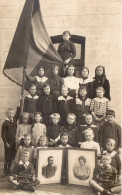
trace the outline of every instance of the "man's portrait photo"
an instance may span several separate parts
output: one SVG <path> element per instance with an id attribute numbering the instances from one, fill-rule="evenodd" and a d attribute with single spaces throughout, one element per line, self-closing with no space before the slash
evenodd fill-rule
<path id="1" fill-rule="evenodd" d="M 48 158 L 48 162 L 47 166 L 43 167 L 42 170 L 42 175 L 46 178 L 50 178 L 54 176 L 56 171 L 56 167 L 54 166 L 53 165 L 54 161 L 54 157 L 53 156 L 49 156 Z"/>

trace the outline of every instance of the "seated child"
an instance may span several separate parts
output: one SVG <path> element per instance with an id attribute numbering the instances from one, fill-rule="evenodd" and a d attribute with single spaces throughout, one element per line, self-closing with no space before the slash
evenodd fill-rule
<path id="1" fill-rule="evenodd" d="M 38 112 L 37 111 L 34 115 L 34 124 L 32 126 L 32 142 L 34 143 L 35 147 L 37 143 L 39 138 L 41 135 L 45 135 L 46 137 L 46 127 L 43 123 L 42 125 L 42 121 L 43 117 L 42 119 L 42 114 Z"/>
<path id="2" fill-rule="evenodd" d="M 92 85 L 93 79 L 92 79 L 88 77 L 89 75 L 89 69 L 87 67 L 83 67 L 82 71 L 81 72 L 81 78 L 79 80 L 79 87 L 82 88 L 80 87 L 85 86 L 87 89 L 87 97 L 91 99 L 92 99 L 92 90 L 93 92 Z"/>
<path id="3" fill-rule="evenodd" d="M 17 148 L 21 139 L 21 137 L 22 139 L 25 134 L 30 134 L 31 130 L 31 125 L 29 123 L 29 115 L 30 117 L 29 113 L 27 113 L 23 112 L 21 119 L 22 117 L 22 123 L 20 124 L 18 124 L 16 132 L 16 146 Z"/>
<path id="4" fill-rule="evenodd" d="M 108 99 L 104 97 L 104 95 L 105 91 L 104 91 L 103 87 L 99 87 L 96 89 L 96 93 L 97 97 L 93 99 L 92 98 L 90 109 L 94 118 L 95 123 L 98 123 L 96 124 L 101 125 L 104 121 L 104 120 L 106 117 L 106 113 L 109 108 L 110 110 L 110 104 Z"/>
<path id="5" fill-rule="evenodd" d="M 121 126 L 117 124 L 114 120 L 115 116 L 115 111 L 113 110 L 107 110 L 106 115 L 106 117 L 107 121 L 101 126 L 100 125 L 99 138 L 99 142 L 102 149 L 105 150 L 106 148 L 105 144 L 107 139 L 114 139 L 116 143 L 115 149 L 118 150 L 120 147 L 121 149 Z"/>
<path id="6" fill-rule="evenodd" d="M 78 96 L 75 100 L 75 109 L 74 111 L 77 119 L 76 120 L 77 126 L 79 127 L 80 125 L 84 125 L 85 123 L 85 119 L 86 113 L 87 115 L 90 111 L 90 109 L 91 99 L 87 98 L 87 88 L 84 86 L 83 85 L 80 89 L 79 87 Z"/>
<path id="7" fill-rule="evenodd" d="M 55 142 L 56 137 L 57 139 L 58 137 L 61 132 L 63 127 L 59 124 L 60 120 L 60 115 L 58 113 L 54 113 L 50 116 L 51 118 L 52 125 L 51 123 L 51 125 L 47 127 L 47 136 L 49 141 L 48 144 L 50 146 L 54 145 L 56 141 Z"/>
<path id="8" fill-rule="evenodd" d="M 68 87 L 69 89 L 69 94 L 68 95 L 74 98 L 78 95 L 79 83 L 79 78 L 77 78 L 74 76 L 75 74 L 76 69 L 75 69 L 74 65 L 69 65 L 67 69 L 67 77 L 64 78 L 64 85 Z"/>
<path id="9" fill-rule="evenodd" d="M 99 134 L 99 130 L 98 126 L 94 125 L 93 122 L 93 118 L 91 114 L 86 114 L 85 119 L 85 124 L 84 125 L 80 125 L 80 128 L 78 130 L 78 138 L 79 140 L 77 141 L 82 142 L 86 141 L 85 136 L 85 135 L 84 131 L 89 128 L 93 130 L 94 136 L 94 141 L 99 142 L 98 136 Z"/>
<path id="10" fill-rule="evenodd" d="M 121 161 L 119 156 L 117 152 L 115 151 L 114 151 L 116 143 L 115 144 L 115 140 L 111 139 L 107 139 L 106 144 L 106 150 L 102 152 L 104 153 L 102 154 L 106 154 L 111 156 L 111 166 L 115 167 L 116 168 L 118 177 L 122 176 L 121 175 Z"/>
<path id="11" fill-rule="evenodd" d="M 10 173 L 10 169 L 13 158 L 14 159 L 16 152 L 16 147 L 15 138 L 17 126 L 17 121 L 16 119 L 14 110 L 11 108 L 9 108 L 6 113 L 7 118 L 6 119 L 3 123 L 2 126 L 2 131 L 1 136 L 4 143 L 5 154 L 4 167 L 4 174 L 8 174 Z"/>
<path id="12" fill-rule="evenodd" d="M 71 36 L 69 31 L 64 31 L 63 34 L 63 41 L 60 45 L 59 43 L 58 52 L 62 59 L 64 63 L 64 74 L 66 70 L 66 69 L 71 62 L 72 62 L 72 60 L 76 55 L 76 49 L 74 43 L 70 41 Z"/>
<path id="13" fill-rule="evenodd" d="M 46 77 L 45 76 L 45 70 L 44 66 L 39 66 L 37 70 L 37 74 L 39 75 L 34 77 L 27 75 L 27 70 L 25 70 L 27 80 L 28 80 L 36 85 L 37 91 L 37 95 L 39 95 L 39 96 L 43 94 L 43 85 L 47 83 L 48 82 L 48 78 Z"/>
<path id="14" fill-rule="evenodd" d="M 39 110 L 42 114 L 43 116 L 43 121 L 45 125 L 49 125 L 49 123 L 50 115 L 54 113 L 55 111 L 56 113 L 56 100 L 55 96 L 50 94 L 50 86 L 49 84 L 45 84 L 43 87 L 44 95 L 40 96 L 39 101 L 39 106 L 38 104 Z"/>
<path id="15" fill-rule="evenodd" d="M 93 130 L 89 128 L 90 129 L 85 130 L 84 134 L 85 132 L 85 135 L 86 141 L 81 143 L 81 144 L 80 148 L 89 149 L 96 149 L 97 151 L 97 156 L 99 157 L 101 155 L 99 143 L 98 143 L 94 141 L 93 142 L 94 136 Z"/>
<path id="16" fill-rule="evenodd" d="M 37 183 L 35 177 L 35 171 L 33 166 L 29 161 L 29 151 L 24 150 L 22 153 L 21 160 L 20 159 L 19 163 L 15 164 L 12 174 L 14 174 L 14 176 L 9 176 L 9 182 L 13 185 L 13 189 L 21 189 L 31 191 L 33 191 L 34 193 L 36 184 Z"/>
<path id="17" fill-rule="evenodd" d="M 96 167 L 95 167 L 93 175 L 93 179 L 90 182 L 90 186 L 97 192 L 99 192 L 99 194 L 106 195 L 112 195 L 119 194 L 121 191 L 121 187 L 118 180 L 117 179 L 117 172 L 115 168 L 110 165 L 111 163 L 111 156 L 109 155 L 102 155 L 102 160 L 101 158 L 102 163 Z"/>
<path id="18" fill-rule="evenodd" d="M 74 112 L 74 101 L 72 97 L 68 96 L 68 88 L 66 86 L 62 86 L 61 91 L 62 96 L 59 96 L 57 102 L 57 112 L 60 114 L 61 118 L 61 123 L 62 125 L 66 124 L 66 120 L 68 112 L 69 113 Z"/>
<path id="19" fill-rule="evenodd" d="M 52 75 L 53 75 L 51 79 L 49 79 L 50 89 L 51 89 L 51 93 L 57 97 L 61 95 L 61 88 L 64 84 L 64 82 L 63 78 L 61 78 L 58 74 L 59 70 L 59 66 L 55 65 L 56 66 L 53 66 L 51 70 L 52 70 Z"/>
<path id="20" fill-rule="evenodd" d="M 39 97 L 40 96 L 36 95 L 36 85 L 32 84 L 29 89 L 30 94 L 25 97 L 24 100 L 23 111 L 29 113 L 33 115 L 34 113 L 38 111 L 38 105 Z"/>
<path id="21" fill-rule="evenodd" d="M 60 134 L 60 140 L 61 144 L 57 146 L 62 148 L 71 147 L 68 143 L 68 133 L 66 132 L 64 132 Z"/>

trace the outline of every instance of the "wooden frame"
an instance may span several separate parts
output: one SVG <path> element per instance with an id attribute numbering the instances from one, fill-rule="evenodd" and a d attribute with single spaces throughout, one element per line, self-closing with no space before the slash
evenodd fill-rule
<path id="1" fill-rule="evenodd" d="M 63 149 L 61 148 L 40 148 L 42 149 L 38 149 L 37 156 L 37 168 L 36 173 L 38 180 L 39 178 L 40 184 L 52 184 L 61 183 L 62 174 L 63 158 Z M 53 156 L 53 163 L 51 169 L 50 168 L 48 165 L 49 165 L 48 157 L 52 157 L 50 159 L 50 161 Z"/>
<path id="2" fill-rule="evenodd" d="M 67 178 L 68 184 L 81 185 L 85 186 L 89 186 L 89 181 L 92 179 L 93 175 L 93 171 L 97 164 L 97 151 L 93 149 L 85 149 L 69 148 L 67 151 Z M 83 170 L 80 169 L 83 169 L 79 166 L 80 162 L 79 157 L 87 159 L 84 165 Z M 83 174 L 84 172 L 84 176 Z M 81 160 L 82 162 L 82 159 Z"/>

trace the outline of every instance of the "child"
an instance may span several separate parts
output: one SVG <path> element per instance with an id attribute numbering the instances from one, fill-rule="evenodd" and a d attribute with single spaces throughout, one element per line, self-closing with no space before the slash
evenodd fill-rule
<path id="1" fill-rule="evenodd" d="M 79 80 L 79 86 L 82 87 L 83 86 L 87 87 L 87 98 L 88 96 L 91 100 L 92 96 L 92 90 L 93 92 L 92 85 L 93 79 L 92 79 L 88 77 L 89 75 L 89 69 L 87 67 L 83 67 L 82 71 L 81 72 L 81 78 Z"/>
<path id="2" fill-rule="evenodd" d="M 111 100 L 110 93 L 110 86 L 109 82 L 106 77 L 105 70 L 105 68 L 104 67 L 100 65 L 101 66 L 97 66 L 95 70 L 95 75 L 93 83 L 93 94 L 92 98 L 95 98 L 96 96 L 96 88 L 100 86 L 102 86 L 104 88 L 105 92 L 104 96 L 108 99 Z"/>
<path id="3" fill-rule="evenodd" d="M 30 134 L 31 130 L 31 125 L 29 123 L 29 114 L 24 112 L 23 111 L 22 118 L 22 123 L 17 126 L 16 137 L 16 144 L 17 148 L 21 139 L 22 137 L 23 139 L 24 134 Z"/>
<path id="4" fill-rule="evenodd" d="M 55 143 L 55 139 L 58 137 L 61 132 L 63 127 L 60 125 L 59 126 L 60 119 L 60 115 L 58 113 L 54 113 L 51 115 L 52 123 L 51 125 L 47 127 L 47 136 L 50 143 L 49 144 L 49 145 L 53 145 Z"/>
<path id="5" fill-rule="evenodd" d="M 96 124 L 101 125 L 104 121 L 104 120 L 106 117 L 106 112 L 109 108 L 110 110 L 110 104 L 108 99 L 104 97 L 104 95 L 105 91 L 104 91 L 103 87 L 97 87 L 96 91 L 97 97 L 93 99 L 92 98 L 90 109 L 94 118 L 95 123 L 98 123 Z"/>
<path id="6" fill-rule="evenodd" d="M 27 80 L 31 81 L 32 82 L 36 85 L 37 91 L 37 95 L 39 95 L 39 96 L 43 94 L 43 85 L 47 83 L 48 82 L 48 78 L 46 77 L 45 76 L 45 70 L 44 66 L 39 66 L 37 70 L 37 72 L 38 76 L 32 77 L 28 75 L 27 74 L 27 70 L 25 70 L 25 72 Z"/>
<path id="7" fill-rule="evenodd" d="M 38 112 L 37 111 L 34 115 L 34 118 L 35 122 L 32 126 L 32 140 L 35 145 L 37 144 L 38 140 L 41 135 L 45 135 L 46 137 L 46 126 L 45 125 L 41 123 L 43 118 L 42 119 L 42 114 Z"/>
<path id="8" fill-rule="evenodd" d="M 69 96 L 73 97 L 74 98 L 78 95 L 79 83 L 79 78 L 76 78 L 74 75 L 75 73 L 75 69 L 74 65 L 69 65 L 67 69 L 67 76 L 68 77 L 64 78 L 64 85 L 68 87 L 70 89 L 69 92 Z"/>
<path id="9" fill-rule="evenodd" d="M 38 107 L 39 105 L 39 110 L 42 114 L 43 116 L 43 120 L 45 125 L 49 125 L 49 123 L 50 115 L 54 113 L 55 111 L 56 113 L 56 100 L 55 96 L 50 94 L 50 86 L 49 84 L 45 84 L 43 87 L 44 95 L 39 98 L 39 103 Z"/>
<path id="10" fill-rule="evenodd" d="M 99 142 L 98 136 L 99 138 L 98 134 L 99 136 L 99 130 L 98 126 L 94 125 L 93 122 L 93 118 L 91 114 L 86 114 L 85 119 L 85 125 L 80 125 L 80 126 L 78 134 L 78 138 L 79 140 L 77 141 L 82 142 L 86 141 L 85 137 L 85 133 L 84 133 L 86 129 L 90 128 L 91 129 L 93 130 L 94 136 L 94 141 Z"/>
<path id="11" fill-rule="evenodd" d="M 68 143 L 68 133 L 66 132 L 64 132 L 60 134 L 60 139 L 61 143 L 58 147 L 62 148 L 71 147 Z"/>
<path id="12" fill-rule="evenodd" d="M 66 86 L 62 86 L 61 91 L 62 96 L 59 96 L 57 102 L 57 112 L 60 114 L 61 118 L 61 123 L 62 125 L 66 124 L 66 122 L 67 114 L 74 111 L 74 101 L 72 97 L 68 96 L 68 88 Z"/>
<path id="13" fill-rule="evenodd" d="M 85 115 L 89 113 L 90 111 L 90 109 L 91 99 L 87 98 L 87 88 L 85 86 L 81 86 L 83 87 L 79 88 L 78 94 L 78 98 L 76 98 L 75 103 L 75 111 L 74 111 L 76 116 L 77 120 L 76 119 L 77 126 L 84 125 L 85 123 Z"/>
<path id="14" fill-rule="evenodd" d="M 102 155 L 102 160 L 101 158 L 102 163 L 103 164 L 101 164 L 96 167 L 95 167 L 93 175 L 93 179 L 90 182 L 90 186 L 96 191 L 100 193 L 98 194 L 107 195 L 112 195 L 119 194 L 121 191 L 121 187 L 119 183 L 119 181 L 117 181 L 117 172 L 115 168 L 110 165 L 111 161 L 111 156 L 109 155 Z"/>
<path id="15" fill-rule="evenodd" d="M 30 94 L 25 97 L 24 102 L 23 111 L 28 113 L 33 114 L 38 111 L 38 106 L 39 96 L 36 95 L 36 85 L 33 84 L 31 85 L 29 90 Z"/>
<path id="16" fill-rule="evenodd" d="M 54 66 L 53 66 L 51 70 L 52 70 L 53 77 L 52 75 L 52 77 L 49 81 L 50 86 L 51 90 L 51 93 L 57 97 L 61 95 L 61 88 L 64 84 L 64 82 L 63 78 L 62 78 L 58 75 L 59 69 L 60 68 L 56 65 Z"/>
<path id="17" fill-rule="evenodd" d="M 114 121 L 115 115 L 115 111 L 113 110 L 107 110 L 106 115 L 106 117 L 107 121 L 101 126 L 100 127 L 99 138 L 99 142 L 102 149 L 105 150 L 106 148 L 105 144 L 107 139 L 114 139 L 116 143 L 115 150 L 118 150 L 121 146 L 121 129 L 120 125 L 119 125 Z"/>
<path id="18" fill-rule="evenodd" d="M 111 157 L 111 166 L 115 167 L 116 168 L 118 177 L 121 177 L 121 163 L 120 158 L 117 152 L 115 151 L 114 151 L 116 143 L 115 144 L 115 140 L 111 139 L 107 139 L 106 144 L 106 150 L 102 152 L 104 153 L 102 154 L 110 155 Z"/>
<path id="19" fill-rule="evenodd" d="M 17 126 L 17 121 L 15 117 L 15 113 L 13 109 L 11 108 L 9 108 L 6 113 L 7 118 L 6 119 L 3 123 L 2 126 L 2 131 L 1 136 L 4 143 L 5 154 L 4 169 L 4 174 L 8 174 L 10 173 L 10 169 L 13 158 L 14 159 L 16 152 L 16 147 L 15 138 Z"/>
<path id="20" fill-rule="evenodd" d="M 20 159 L 19 163 L 15 164 L 12 174 L 16 175 L 14 176 L 9 176 L 9 182 L 13 185 L 13 189 L 18 189 L 16 188 L 20 189 L 18 188 L 25 190 L 33 191 L 34 193 L 35 189 L 36 182 L 35 175 L 35 171 L 33 166 L 29 161 L 29 151 L 24 150 L 22 153 L 21 160 Z"/>
<path id="21" fill-rule="evenodd" d="M 94 135 L 93 130 L 89 128 L 90 129 L 85 130 L 85 135 L 86 141 L 81 143 L 80 149 L 81 148 L 90 149 L 96 149 L 97 151 L 97 156 L 99 157 L 101 155 L 100 148 L 99 144 L 97 142 L 93 141 L 94 137 Z"/>
<path id="22" fill-rule="evenodd" d="M 69 63 L 71 63 L 73 58 L 76 56 L 76 49 L 74 43 L 70 41 L 71 36 L 69 31 L 64 31 L 63 34 L 63 41 L 60 45 L 59 43 L 58 52 L 62 59 L 64 63 L 64 73 L 66 69 L 68 67 Z"/>

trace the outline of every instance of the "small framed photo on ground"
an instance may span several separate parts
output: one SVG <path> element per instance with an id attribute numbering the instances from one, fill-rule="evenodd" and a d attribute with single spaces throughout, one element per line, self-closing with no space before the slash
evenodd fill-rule
<path id="1" fill-rule="evenodd" d="M 68 184 L 73 184 L 78 185 L 89 186 L 89 181 L 92 179 L 93 175 L 93 171 L 96 165 L 97 161 L 97 155 L 96 150 L 86 149 L 79 149 L 69 148 L 67 151 L 68 162 L 67 164 Z"/>
<path id="2" fill-rule="evenodd" d="M 63 149 L 57 148 L 46 148 L 44 149 L 38 149 L 37 160 L 37 177 L 39 180 L 41 185 L 42 184 L 52 184 L 61 183 L 62 172 L 63 156 Z"/>

